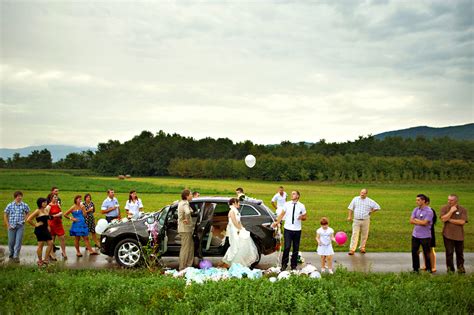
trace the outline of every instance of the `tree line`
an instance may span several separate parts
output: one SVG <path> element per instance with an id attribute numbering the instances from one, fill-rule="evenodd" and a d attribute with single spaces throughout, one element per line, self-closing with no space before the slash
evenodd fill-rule
<path id="1" fill-rule="evenodd" d="M 328 143 L 323 139 L 315 143 L 293 143 L 285 141 L 275 145 L 261 145 L 247 141 L 235 143 L 227 138 L 206 138 L 198 140 L 176 134 L 169 134 L 162 131 L 155 134 L 145 131 L 126 142 L 114 140 L 98 144 L 97 152 L 87 151 L 71 154 L 53 164 L 48 150 L 35 151 L 26 157 L 21 157 L 17 154 L 5 161 L 0 158 L 0 167 L 13 168 L 43 168 L 90 169 L 102 175 L 130 174 L 136 176 L 177 176 L 214 178 L 229 177 L 248 177 L 269 180 L 305 180 L 378 179 L 422 179 L 426 177 L 437 179 L 454 179 L 459 176 L 472 178 L 472 164 L 474 160 L 474 142 L 447 138 L 427 139 L 419 136 L 415 139 L 396 137 L 390 137 L 380 140 L 372 136 L 363 137 L 342 143 Z M 257 165 L 251 172 L 243 165 L 243 159 L 248 153 L 257 156 Z M 423 175 L 413 169 L 413 165 L 419 166 L 423 171 Z M 462 169 L 458 174 L 451 168 Z"/>

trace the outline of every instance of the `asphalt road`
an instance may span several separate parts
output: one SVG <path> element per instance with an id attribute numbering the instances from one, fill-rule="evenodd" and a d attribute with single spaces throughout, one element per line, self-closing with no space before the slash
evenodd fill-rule
<path id="1" fill-rule="evenodd" d="M 372 272 L 403 272 L 412 270 L 411 259 L 411 253 L 391 252 L 368 253 L 364 254 L 357 253 L 353 256 L 349 256 L 344 252 L 336 252 L 334 258 L 335 266 L 341 266 L 351 271 Z M 103 255 L 92 256 L 88 255 L 86 250 L 82 247 L 83 257 L 76 257 L 74 247 L 67 247 L 68 261 L 63 261 L 60 259 L 54 263 L 63 265 L 68 268 L 75 269 L 115 269 L 120 267 L 113 258 Z M 36 246 L 23 246 L 21 251 L 20 260 L 20 264 L 27 265 L 32 265 L 36 264 Z M 263 256 L 257 268 L 266 269 L 277 266 L 279 259 L 279 253 L 275 253 L 271 255 Z M 310 263 L 320 269 L 320 257 L 314 252 L 303 252 L 302 255 L 306 264 Z M 468 273 L 474 272 L 474 253 L 465 253 L 465 268 Z M 445 256 L 444 252 L 437 254 L 437 273 L 446 273 Z M 9 263 L 8 256 L 8 248 L 5 246 L 0 246 L 0 263 L 4 264 Z M 174 268 L 178 267 L 178 257 L 165 257 L 164 262 L 167 267 Z M 208 259 L 213 262 L 214 266 L 220 262 L 220 258 L 213 257 Z M 60 252 L 58 251 L 58 257 L 60 257 Z"/>

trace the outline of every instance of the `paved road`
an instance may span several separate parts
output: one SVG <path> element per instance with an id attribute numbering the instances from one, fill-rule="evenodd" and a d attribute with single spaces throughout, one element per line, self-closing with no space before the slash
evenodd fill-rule
<path id="1" fill-rule="evenodd" d="M 351 271 L 374 272 L 402 272 L 411 270 L 411 253 L 394 253 L 390 252 L 378 253 L 368 253 L 364 255 L 357 253 L 353 256 L 349 256 L 344 252 L 336 252 L 335 257 L 335 265 L 344 267 Z M 83 250 L 84 257 L 76 258 L 74 247 L 67 247 L 67 251 L 69 259 L 66 261 L 58 261 L 57 263 L 72 269 L 106 269 L 121 268 L 114 259 L 104 255 L 90 256 Z M 36 246 L 22 246 L 21 259 L 20 263 L 26 265 L 34 265 L 36 262 Z M 266 269 L 277 265 L 278 259 L 278 253 L 264 256 L 257 268 Z M 319 268 L 320 266 L 320 257 L 314 252 L 303 252 L 305 263 L 310 263 Z M 465 253 L 465 268 L 468 273 L 474 272 L 474 253 Z M 446 273 L 445 258 L 444 252 L 437 254 L 437 273 Z M 178 258 L 164 258 L 165 264 L 171 268 L 178 268 Z M 2 252 L 8 253 L 8 249 L 4 246 L 0 246 L 0 260 L 4 263 L 8 263 L 8 259 Z M 219 258 L 209 258 L 215 266 L 220 260 Z"/>

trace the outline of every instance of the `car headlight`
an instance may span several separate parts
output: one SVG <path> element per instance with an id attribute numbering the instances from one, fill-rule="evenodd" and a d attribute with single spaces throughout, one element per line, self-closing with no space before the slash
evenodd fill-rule
<path id="1" fill-rule="evenodd" d="M 118 227 L 111 227 L 113 228 L 109 228 L 107 231 L 107 232 L 112 233 L 113 233 L 118 230 Z"/>

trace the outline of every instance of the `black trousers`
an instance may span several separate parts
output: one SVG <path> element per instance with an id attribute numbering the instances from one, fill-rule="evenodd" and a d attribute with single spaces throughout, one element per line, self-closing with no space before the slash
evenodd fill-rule
<path id="1" fill-rule="evenodd" d="M 464 272 L 464 258 L 463 253 L 464 245 L 464 241 L 458 241 L 449 239 L 443 236 L 444 243 L 446 251 L 446 259 L 447 271 L 450 272 L 454 272 L 455 270 L 453 261 L 453 257 L 454 251 L 456 254 L 456 264 L 459 272 Z"/>
<path id="2" fill-rule="evenodd" d="M 282 260 L 282 268 L 285 269 L 288 265 L 290 248 L 293 247 L 291 263 L 291 269 L 296 269 L 300 242 L 301 238 L 301 231 L 295 231 L 284 229 L 284 250 Z"/>
<path id="3" fill-rule="evenodd" d="M 106 219 L 108 223 L 109 223 L 113 220 L 118 218 L 118 216 L 116 217 L 112 217 L 106 216 Z"/>
<path id="4" fill-rule="evenodd" d="M 426 270 L 430 272 L 431 272 L 430 250 L 430 248 L 431 238 L 416 238 L 412 236 L 412 258 L 413 270 L 417 272 L 419 271 L 420 265 L 420 260 L 418 251 L 421 244 L 425 256 L 426 262 Z"/>

